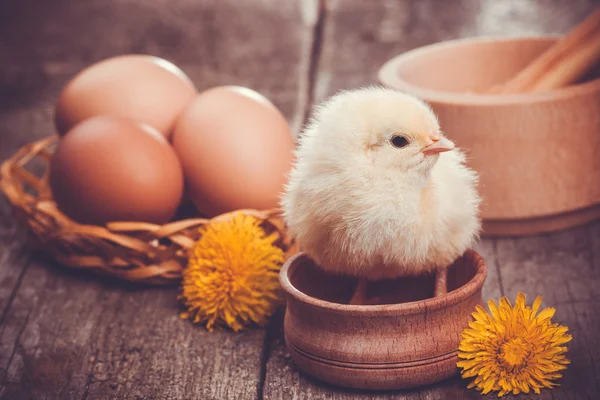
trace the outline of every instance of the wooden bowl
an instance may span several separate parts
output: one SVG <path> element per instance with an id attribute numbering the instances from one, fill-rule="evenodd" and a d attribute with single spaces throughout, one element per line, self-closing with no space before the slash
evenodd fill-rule
<path id="1" fill-rule="evenodd" d="M 444 42 L 416 49 L 402 54 L 386 62 L 379 71 L 379 80 L 383 85 L 416 95 L 428 102 L 439 117 L 443 131 L 461 147 L 467 151 L 468 162 L 480 175 L 480 191 L 483 197 L 482 214 L 485 235 L 514 235 L 546 232 L 586 223 L 600 217 L 600 78 L 600 70 L 596 70 L 578 84 L 544 93 L 531 93 L 491 95 L 476 94 L 513 76 L 556 41 L 557 37 L 533 37 L 529 38 L 475 38 Z"/>
<path id="2" fill-rule="evenodd" d="M 374 288 L 378 294 L 384 294 L 386 305 L 347 305 L 355 284 L 354 278 L 330 275 L 319 269 L 305 253 L 297 253 L 286 262 L 280 273 L 280 281 L 287 299 L 284 327 L 285 341 L 293 360 L 300 369 L 318 379 L 337 386 L 361 389 L 380 390 L 409 388 L 441 381 L 457 373 L 457 352 L 462 332 L 467 326 L 476 305 L 482 303 L 481 291 L 486 275 L 486 266 L 481 256 L 470 249 L 450 267 L 448 279 L 448 295 L 433 299 L 434 277 L 406 278 L 384 282 Z"/>

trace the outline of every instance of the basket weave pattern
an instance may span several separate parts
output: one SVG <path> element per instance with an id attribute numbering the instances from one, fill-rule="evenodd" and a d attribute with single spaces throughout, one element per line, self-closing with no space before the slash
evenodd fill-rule
<path id="1" fill-rule="evenodd" d="M 283 249 L 288 257 L 296 251 L 295 243 L 288 236 L 278 209 L 262 210 L 245 209 L 219 215 L 211 219 L 201 218 L 182 219 L 162 225 L 140 222 L 112 222 L 104 226 L 79 224 L 62 213 L 54 203 L 48 183 L 48 165 L 58 137 L 52 136 L 26 145 L 0 166 L 0 187 L 13 207 L 16 217 L 25 222 L 31 230 L 32 236 L 39 249 L 65 266 L 88 270 L 134 282 L 154 284 L 174 284 L 180 281 L 182 269 L 187 265 L 188 253 L 200 236 L 199 228 L 210 222 L 229 218 L 233 213 L 240 212 L 259 218 L 267 234 L 274 233 L 278 235 L 277 245 Z M 35 161 L 41 161 L 43 172 L 40 177 L 25 168 Z"/>

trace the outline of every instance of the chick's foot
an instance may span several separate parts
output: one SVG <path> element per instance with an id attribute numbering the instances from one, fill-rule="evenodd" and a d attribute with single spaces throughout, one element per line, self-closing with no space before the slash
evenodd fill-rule
<path id="1" fill-rule="evenodd" d="M 368 292 L 369 285 L 369 281 L 365 279 L 359 279 L 353 294 L 348 303 L 350 305 L 373 305 L 382 304 L 382 300 L 381 296 L 370 296 Z"/>
<path id="2" fill-rule="evenodd" d="M 447 294 L 447 280 L 448 270 L 445 266 L 436 270 L 434 297 L 439 297 Z"/>

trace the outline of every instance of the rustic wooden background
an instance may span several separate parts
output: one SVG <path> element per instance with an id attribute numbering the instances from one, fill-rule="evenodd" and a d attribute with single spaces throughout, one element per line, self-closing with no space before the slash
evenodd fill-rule
<path id="1" fill-rule="evenodd" d="M 53 134 L 51 119 L 52 105 L 63 84 L 84 66 L 107 57 L 132 52 L 153 54 L 176 62 L 202 89 L 221 84 L 242 84 L 264 93 L 282 110 L 297 133 L 310 111 L 310 105 L 339 90 L 375 82 L 378 68 L 387 59 L 403 51 L 442 40 L 481 35 L 563 34 L 600 4 L 598 0 L 398 0 L 394 1 L 338 0 L 5 0 L 0 2 L 0 161 L 31 140 Z M 385 393 L 350 392 L 324 385 L 301 374 L 290 361 L 282 339 L 280 314 L 268 329 L 252 329 L 243 333 L 209 333 L 178 318 L 177 289 L 147 289 L 69 271 L 32 253 L 25 243 L 25 232 L 13 218 L 8 203 L 0 195 L 0 399 L 38 399 L 271 399 L 476 399 L 481 397 L 458 378 L 419 390 Z M 544 295 L 544 303 L 557 308 L 556 320 L 569 326 L 574 336 L 568 356 L 573 360 L 557 390 L 542 392 L 543 399 L 600 399 L 600 232 L 600 222 L 548 235 L 483 241 L 478 249 L 490 265 L 484 296 L 496 299 L 505 294 L 513 299 L 518 291 L 525 292 L 531 302 L 537 294 Z"/>

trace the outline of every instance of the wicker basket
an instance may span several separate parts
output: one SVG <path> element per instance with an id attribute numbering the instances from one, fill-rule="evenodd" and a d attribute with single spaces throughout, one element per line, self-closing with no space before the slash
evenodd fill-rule
<path id="1" fill-rule="evenodd" d="M 39 249 L 63 265 L 83 270 L 90 270 L 100 274 L 112 276 L 128 281 L 151 284 L 175 284 L 180 281 L 182 268 L 187 264 L 188 251 L 200 237 L 199 228 L 205 224 L 230 217 L 235 212 L 241 212 L 261 219 L 263 227 L 267 233 L 276 233 L 279 237 L 276 244 L 283 249 L 288 257 L 297 251 L 294 243 L 287 234 L 278 209 L 262 210 L 245 209 L 223 214 L 211 219 L 201 218 L 181 219 L 162 225 L 139 222 L 115 222 L 100 226 L 79 224 L 62 213 L 54 203 L 48 183 L 48 163 L 59 137 L 53 136 L 26 145 L 0 166 L 0 187 L 12 205 L 16 216 L 27 224 Z M 41 175 L 27 171 L 28 166 L 40 162 Z"/>

